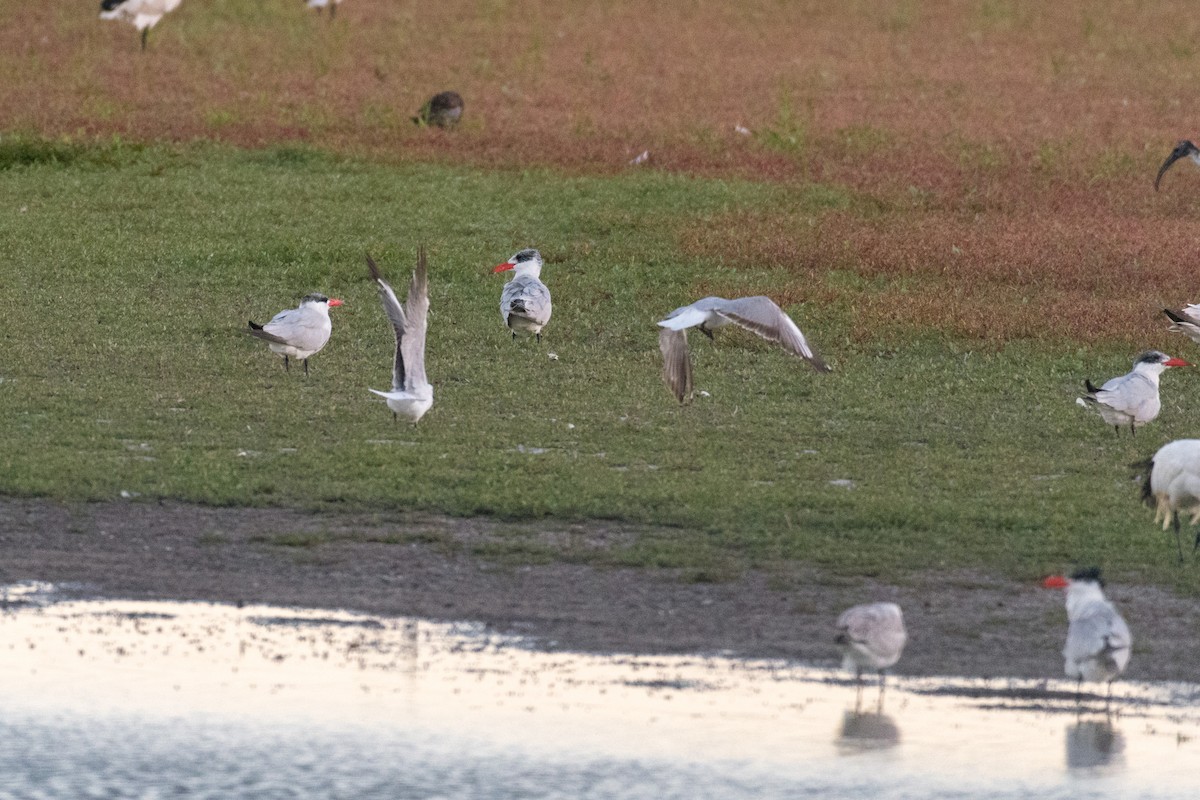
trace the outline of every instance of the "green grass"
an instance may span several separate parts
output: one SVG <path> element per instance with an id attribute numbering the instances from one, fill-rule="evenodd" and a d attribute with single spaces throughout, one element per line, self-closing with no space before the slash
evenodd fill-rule
<path id="1" fill-rule="evenodd" d="M 681 567 L 696 580 L 720 579 L 743 565 L 802 559 L 843 574 L 888 576 L 929 568 L 982 568 L 1022 578 L 1095 562 L 1127 579 L 1150 580 L 1194 593 L 1200 586 L 1197 570 L 1175 566 L 1172 542 L 1155 530 L 1125 467 L 1170 440 L 1191 434 L 1189 406 L 1200 376 L 1180 369 L 1166 375 L 1163 417 L 1135 438 L 1119 437 L 1072 402 L 1084 376 L 1100 380 L 1126 371 L 1132 350 L 1096 349 L 1069 342 L 979 347 L 926 330 L 860 331 L 854 301 L 873 289 L 844 268 L 816 286 L 833 301 L 790 308 L 836 370 L 822 376 L 742 331 L 692 337 L 698 388 L 712 394 L 680 409 L 659 381 L 655 319 L 710 287 L 770 287 L 777 270 L 734 272 L 714 259 L 682 257 L 676 236 L 706 217 L 785 206 L 809 213 L 872 207 L 836 187 L 693 179 L 647 171 L 598 178 L 359 162 L 300 148 L 242 151 L 201 145 L 135 148 L 115 143 L 91 151 L 72 144 L 0 142 L 0 295 L 6 299 L 0 337 L 0 492 L 76 501 L 117 497 L 121 491 L 221 505 L 278 505 L 325 509 L 409 509 L 514 520 L 610 518 L 651 525 L 633 541 L 604 549 L 570 548 L 561 557 L 597 563 Z M 419 242 L 429 248 L 432 313 L 427 362 L 436 404 L 417 428 L 397 422 L 368 388 L 389 385 L 392 339 L 363 262 L 369 250 L 402 292 Z M 331 341 L 304 378 L 240 331 L 250 317 L 261 322 L 314 289 L 342 298 Z M 528 244 L 541 247 L 556 306 L 542 344 L 510 340 L 496 309 L 502 281 L 489 268 Z M 512 542 L 485 545 L 506 558 L 552 558 L 553 549 L 515 534 Z M 308 535 L 276 543 L 304 549 L 321 543 Z"/>

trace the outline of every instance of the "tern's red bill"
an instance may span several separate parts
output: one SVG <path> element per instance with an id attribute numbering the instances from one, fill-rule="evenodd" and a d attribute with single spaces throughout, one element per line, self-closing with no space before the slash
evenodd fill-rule
<path id="1" fill-rule="evenodd" d="M 1065 588 L 1069 586 L 1070 582 L 1067 578 L 1061 575 L 1053 575 L 1046 578 L 1043 582 L 1043 586 L 1046 588 Z"/>
<path id="2" fill-rule="evenodd" d="M 336 307 L 344 305 L 343 300 L 335 298 L 331 298 L 328 302 L 328 307 Z"/>
<path id="3" fill-rule="evenodd" d="M 496 266 L 493 270 L 493 274 L 504 271 L 510 270 L 514 268 L 514 264 L 511 262 L 506 262 Z"/>
<path id="4" fill-rule="evenodd" d="M 1193 366 L 1191 363 L 1179 358 L 1171 358 L 1163 363 L 1165 367 L 1180 367 Z"/>

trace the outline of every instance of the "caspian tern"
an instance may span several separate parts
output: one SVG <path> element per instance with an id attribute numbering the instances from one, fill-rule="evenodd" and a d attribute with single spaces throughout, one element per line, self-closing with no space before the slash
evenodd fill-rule
<path id="1" fill-rule="evenodd" d="M 125 21 L 134 25 L 141 32 L 141 50 L 145 50 L 149 31 L 167 13 L 178 7 L 182 0 L 102 0 L 100 19 Z"/>
<path id="2" fill-rule="evenodd" d="M 843 668 L 854 671 L 861 691 L 861 680 L 864 669 L 878 670 L 880 676 L 881 702 L 884 683 L 884 671 L 899 660 L 906 641 L 906 633 L 900 607 L 888 601 L 868 604 L 857 605 L 842 613 L 837 621 L 838 633 L 835 640 L 843 652 Z"/>
<path id="3" fill-rule="evenodd" d="M 251 320 L 246 332 L 269 343 L 270 350 L 283 356 L 286 370 L 290 371 L 289 357 L 303 360 L 305 375 L 308 376 L 308 358 L 321 350 L 327 342 L 331 333 L 329 308 L 344 305 L 340 299 L 331 299 L 322 294 L 313 293 L 304 297 L 298 307 L 280 312 L 265 325 L 258 325 Z"/>
<path id="4" fill-rule="evenodd" d="M 1135 468 L 1146 470 L 1142 488 L 1142 499 L 1145 504 L 1155 508 L 1155 523 L 1161 521 L 1164 532 L 1173 524 L 1177 541 L 1177 546 L 1180 563 L 1184 560 L 1180 535 L 1180 512 L 1192 514 L 1190 525 L 1194 526 L 1200 523 L 1200 439 L 1184 439 L 1174 441 L 1160 448 L 1149 461 L 1134 464 Z M 1194 553 L 1200 546 L 1200 533 L 1198 531 L 1194 546 Z"/>
<path id="5" fill-rule="evenodd" d="M 664 329 L 659 336 L 660 349 L 663 355 L 663 377 L 668 387 L 681 403 L 687 402 L 692 392 L 692 368 L 686 338 L 686 328 L 696 327 L 712 340 L 715 329 L 734 323 L 772 342 L 778 343 L 787 351 L 806 360 L 819 372 L 829 372 L 830 368 L 813 349 L 794 321 L 769 298 L 764 296 L 729 299 L 717 297 L 706 297 L 688 306 L 677 308 L 656 324 Z"/>
<path id="6" fill-rule="evenodd" d="M 1131 633 L 1125 621 L 1104 595 L 1100 571 L 1096 566 L 1075 572 L 1069 579 L 1059 575 L 1050 576 L 1042 583 L 1046 588 L 1066 588 L 1066 606 L 1069 623 L 1067 638 L 1063 652 L 1065 674 L 1080 684 L 1084 681 L 1107 681 L 1110 697 L 1112 681 L 1124 671 L 1130 658 L 1132 642 Z"/>
<path id="7" fill-rule="evenodd" d="M 342 0 L 306 0 L 306 4 L 308 8 L 317 8 L 319 13 L 321 9 L 328 7 L 330 11 L 330 17 L 331 21 L 335 16 L 337 6 Z"/>
<path id="8" fill-rule="evenodd" d="M 511 331 L 514 340 L 519 332 L 534 335 L 539 343 L 541 331 L 551 318 L 552 308 L 550 292 L 539 278 L 543 262 L 538 250 L 530 248 L 514 254 L 508 261 L 498 265 L 493 270 L 493 274 L 512 269 L 515 273 L 513 278 L 506 283 L 501 295 L 500 312 L 505 324 Z"/>
<path id="9" fill-rule="evenodd" d="M 1187 157 L 1200 167 L 1200 149 L 1189 140 L 1184 140 L 1179 142 L 1160 167 L 1155 180 L 1155 188 L 1158 192 L 1160 182 L 1163 175 L 1176 161 Z"/>
<path id="10" fill-rule="evenodd" d="M 415 124 L 423 126 L 434 126 L 444 128 L 454 127 L 459 121 L 464 109 L 464 102 L 460 94 L 453 91 L 444 91 L 433 96 L 426 102 L 412 119 Z"/>
<path id="11" fill-rule="evenodd" d="M 392 391 L 386 392 L 370 389 L 374 393 L 385 398 L 395 417 L 402 414 L 415 425 L 433 404 L 433 388 L 427 380 L 424 361 L 429 300 L 425 249 L 420 247 L 417 265 L 411 279 L 405 305 L 401 306 L 392 288 L 382 277 L 373 259 L 368 254 L 367 261 L 370 272 L 378 287 L 383 308 L 394 330 L 396 346 L 393 364 Z"/>
<path id="12" fill-rule="evenodd" d="M 1200 304 L 1190 304 L 1177 311 L 1165 308 L 1162 310 L 1173 322 L 1168 331 L 1182 333 L 1194 342 L 1200 345 Z"/>
<path id="13" fill-rule="evenodd" d="M 1153 350 L 1141 353 L 1135 360 L 1133 370 L 1125 375 L 1108 380 L 1099 389 L 1085 379 L 1086 396 L 1077 398 L 1077 405 L 1092 408 L 1119 433 L 1122 426 L 1128 425 L 1132 434 L 1136 435 L 1136 427 L 1148 423 L 1157 417 L 1160 409 L 1159 386 L 1159 377 L 1166 368 L 1192 366 L 1189 362 L 1169 356 L 1159 351 Z"/>

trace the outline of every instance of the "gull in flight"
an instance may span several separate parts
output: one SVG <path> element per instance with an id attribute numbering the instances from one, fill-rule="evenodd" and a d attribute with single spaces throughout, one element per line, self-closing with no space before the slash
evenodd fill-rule
<path id="1" fill-rule="evenodd" d="M 396 419 L 402 414 L 415 425 L 433 404 L 433 389 L 427 378 L 425 370 L 425 346 L 429 305 L 425 249 L 421 247 L 418 253 L 417 267 L 412 275 L 405 304 L 401 305 L 392 288 L 382 277 L 373 259 L 368 254 L 367 262 L 371 275 L 377 285 L 384 311 L 394 330 L 396 345 L 393 367 L 392 391 L 386 392 L 370 389 L 373 393 L 385 398 Z"/>
<path id="2" fill-rule="evenodd" d="M 675 309 L 657 324 L 664 329 L 659 333 L 659 343 L 663 358 L 663 377 L 668 387 L 681 404 L 690 400 L 693 390 L 693 373 L 686 337 L 686 329 L 696 327 L 712 340 L 715 329 L 734 323 L 769 341 L 777 343 L 789 352 L 806 360 L 817 372 L 827 372 L 831 369 L 813 349 L 794 321 L 769 298 L 764 296 L 729 299 L 717 297 L 706 297 L 690 305 Z"/>

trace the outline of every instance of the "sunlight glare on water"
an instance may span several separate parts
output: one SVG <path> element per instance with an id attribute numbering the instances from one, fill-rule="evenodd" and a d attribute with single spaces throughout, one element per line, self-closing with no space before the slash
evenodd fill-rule
<path id="1" fill-rule="evenodd" d="M 875 685 L 867 686 L 857 712 L 855 686 L 838 673 L 777 661 L 705 656 L 606 656 L 540 651 L 525 640 L 495 635 L 481 626 L 367 616 L 344 612 L 184 603 L 60 599 L 47 585 L 9 586 L 0 631 L 0 798 L 297 798 L 611 798 L 1194 797 L 1200 752 L 1200 686 L 1120 684 L 1111 716 L 1096 699 L 1077 709 L 1070 684 L 948 679 L 891 680 L 879 713 Z"/>

